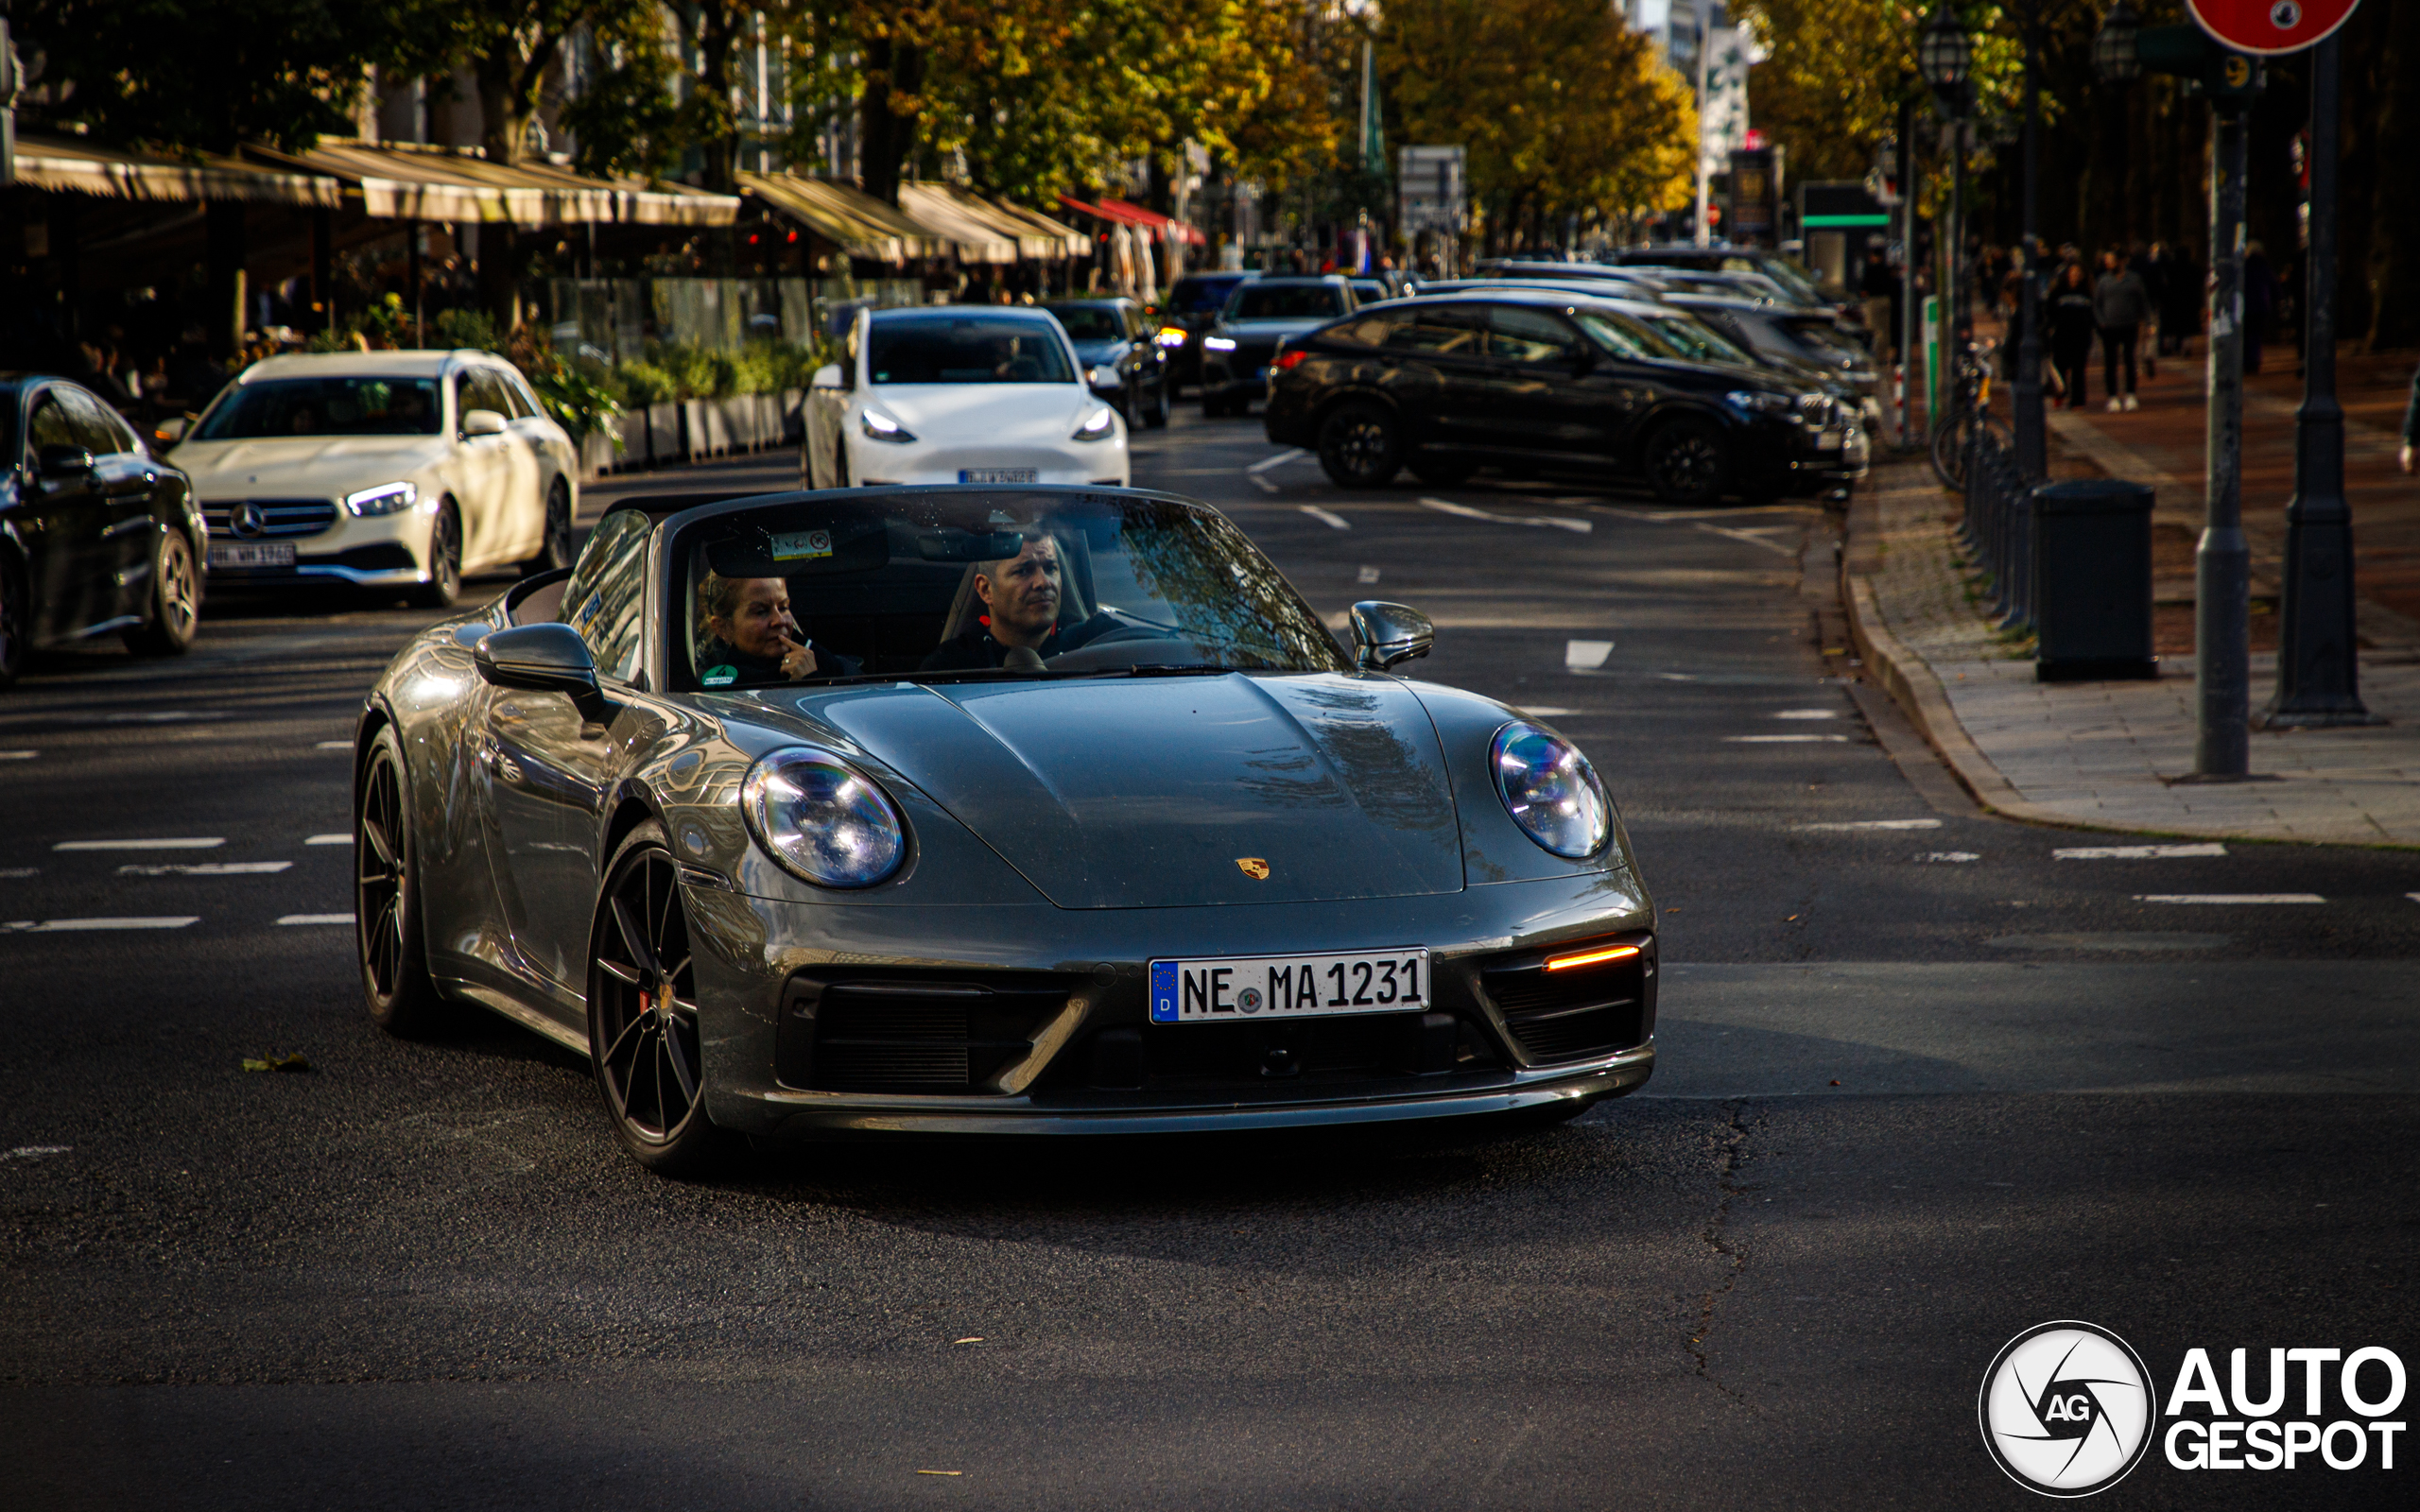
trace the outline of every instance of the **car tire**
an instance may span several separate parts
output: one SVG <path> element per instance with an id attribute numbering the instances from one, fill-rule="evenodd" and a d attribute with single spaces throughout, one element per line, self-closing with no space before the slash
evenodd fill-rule
<path id="1" fill-rule="evenodd" d="M 601 890 L 589 950 L 588 1015 L 592 1067 L 617 1138 L 631 1157 L 651 1171 L 666 1176 L 698 1176 L 724 1162 L 735 1143 L 729 1133 L 714 1125 L 706 1108 L 689 919 L 681 892 L 679 868 L 661 827 L 651 820 L 637 826 L 617 849 Z"/>
<path id="2" fill-rule="evenodd" d="M 374 737 L 354 795 L 355 899 L 356 943 L 363 988 L 372 1019 L 384 1030 L 400 1038 L 424 1038 L 458 1024 L 459 1010 L 440 991 L 427 970 L 424 921 L 414 857 L 409 785 L 402 747 L 392 726 L 383 726 Z"/>
<path id="3" fill-rule="evenodd" d="M 1164 378 L 1158 388 L 1155 402 L 1151 409 L 1146 413 L 1146 424 L 1152 428 L 1164 428 L 1168 425 L 1171 416 L 1170 384 Z"/>
<path id="4" fill-rule="evenodd" d="M 1136 385 L 1130 383 L 1122 390 L 1117 406 L 1118 412 L 1128 434 L 1132 436 L 1142 429 L 1142 412 L 1139 405 Z"/>
<path id="5" fill-rule="evenodd" d="M 10 552 L 0 548 L 0 689 L 14 684 L 22 671 L 29 648 L 32 616 L 26 576 Z"/>
<path id="6" fill-rule="evenodd" d="M 1449 457 L 1430 453 L 1415 453 L 1408 460 L 1407 465 L 1411 472 L 1423 482 L 1435 487 L 1455 487 L 1468 480 L 1477 470 L 1477 464 L 1464 459 Z"/>
<path id="7" fill-rule="evenodd" d="M 1668 504 L 1702 507 L 1719 503 L 1731 488 L 1731 470 L 1719 428 L 1703 420 L 1682 419 L 1668 421 L 1650 436 L 1642 454 L 1642 472 L 1661 501 Z"/>
<path id="8" fill-rule="evenodd" d="M 526 576 L 571 566 L 574 524 L 569 487 L 559 475 L 549 488 L 544 507 L 544 536 L 539 552 L 522 565 Z"/>
<path id="9" fill-rule="evenodd" d="M 126 632 L 125 643 L 137 655 L 163 657 L 183 655 L 197 637 L 202 591 L 200 576 L 193 544 L 179 527 L 163 527 L 154 549 L 148 600 L 149 617 L 145 625 Z"/>
<path id="10" fill-rule="evenodd" d="M 442 501 L 431 523 L 429 545 L 430 580 L 417 589 L 412 597 L 423 608 L 442 609 L 453 607 L 461 594 L 461 530 L 458 511 L 452 498 Z"/>
<path id="11" fill-rule="evenodd" d="M 1321 424 L 1317 453 L 1322 469 L 1337 486 L 1349 489 L 1376 489 L 1392 481 L 1403 465 L 1405 450 L 1399 421 L 1393 413 L 1374 404 L 1347 404 L 1331 412 Z"/>

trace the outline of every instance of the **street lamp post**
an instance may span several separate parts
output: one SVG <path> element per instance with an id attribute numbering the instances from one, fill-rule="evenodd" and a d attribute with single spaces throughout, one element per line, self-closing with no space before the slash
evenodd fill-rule
<path id="1" fill-rule="evenodd" d="M 1952 193 L 1945 237 L 1947 249 L 1944 312 L 1952 335 L 1952 349 L 1962 352 L 1970 328 L 1966 303 L 1966 284 L 1962 268 L 1965 187 L 1965 124 L 1972 62 L 1972 43 L 1954 14 L 1949 0 L 1942 0 L 1918 41 L 1918 71 L 1934 94 L 1937 106 L 1949 125 L 1950 154 L 1953 162 Z"/>
<path id="2" fill-rule="evenodd" d="M 2020 307 L 2021 329 L 2013 390 L 2014 432 L 2017 467 L 2027 478 L 2047 477 L 2047 437 L 2040 377 L 2042 360 L 2040 246 L 2037 230 L 2040 121 L 2040 0 L 2031 0 L 2020 17 L 2024 49 L 2025 94 L 2021 180 L 2021 238 L 2023 256 Z"/>

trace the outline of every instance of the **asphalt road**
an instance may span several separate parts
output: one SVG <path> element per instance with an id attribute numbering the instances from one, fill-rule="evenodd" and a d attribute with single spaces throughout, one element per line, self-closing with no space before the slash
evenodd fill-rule
<path id="1" fill-rule="evenodd" d="M 362 688 L 425 613 L 333 601 L 214 604 L 199 646 L 177 664 L 100 653 L 44 662 L 0 709 L 0 1427 L 11 1507 L 1586 1508 L 2033 1505 L 1984 1453 L 1976 1391 L 2000 1345 L 2036 1322 L 2081 1317 L 2124 1335 L 2165 1399 L 2187 1349 L 2308 1348 L 2391 1347 L 2420 1374 L 2414 1178 L 2420 1160 L 2420 856 L 2234 844 L 2216 854 L 2061 855 L 2144 841 L 2007 824 L 1977 815 L 1826 632 L 1830 520 L 1812 507 L 1677 515 L 1636 496 L 1502 483 L 1345 494 L 1243 422 L 1184 413 L 1138 444 L 1137 479 L 1227 507 L 1325 614 L 1370 596 L 1420 606 L 1440 627 L 1424 676 L 1508 697 L 1581 740 L 1620 800 L 1666 932 L 1659 1070 L 1647 1091 L 1554 1131 L 834 1148 L 760 1160 L 714 1185 L 652 1179 L 616 1152 L 583 1064 L 497 1020 L 432 1044 L 382 1038 L 358 1005 L 348 906 L 347 779 L 345 742 Z M 2413 1505 L 2408 1447 L 2394 1469 L 2178 1471 L 2154 1449 L 2107 1506 Z M 587 505 L 650 489 L 786 487 L 795 466 L 778 455 L 592 487 Z M 38 927 L 97 918 L 192 920 L 141 930 Z M 242 1060 L 301 1054 L 308 1074 L 248 1074 Z M 76 849 L 126 838 L 216 840 L 190 849 Z"/>

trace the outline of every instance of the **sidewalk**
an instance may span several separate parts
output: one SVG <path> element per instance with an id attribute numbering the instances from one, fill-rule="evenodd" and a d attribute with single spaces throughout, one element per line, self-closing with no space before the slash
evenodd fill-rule
<path id="1" fill-rule="evenodd" d="M 2363 605 L 2360 691 L 2370 711 L 2391 722 L 2370 728 L 2252 733 L 2251 770 L 2261 780 L 2229 784 L 2174 784 L 2192 768 L 2194 726 L 2188 544 L 2186 572 L 2186 655 L 2164 654 L 2157 680 L 2039 684 L 2032 665 L 1982 618 L 1952 533 L 1961 503 L 1941 490 L 1923 460 L 1881 463 L 1853 503 L 1841 563 L 1842 595 L 1859 655 L 1979 799 L 1994 812 L 2033 822 L 2212 838 L 2420 846 L 2420 625 L 2374 601 Z M 2256 711 L 2274 684 L 2274 656 L 2255 651 L 2252 704 Z M 2065 445 L 2054 476 L 2100 472 Z M 2121 443 L 2140 456 L 2164 444 L 2149 426 Z M 2067 442 L 2083 414 L 2060 414 L 2059 438 Z M 2177 525 L 2164 484 L 2156 522 Z M 2264 563 L 2273 581 L 2278 527 Z M 2356 534 L 2368 524 L 2356 504 Z"/>

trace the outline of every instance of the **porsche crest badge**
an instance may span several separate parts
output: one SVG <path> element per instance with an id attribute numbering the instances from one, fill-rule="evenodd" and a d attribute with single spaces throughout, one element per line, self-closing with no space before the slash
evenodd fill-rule
<path id="1" fill-rule="evenodd" d="M 1270 874 L 1270 867 L 1265 859 L 1252 857 L 1236 858 L 1236 864 L 1246 875 L 1255 880 L 1267 880 Z"/>

